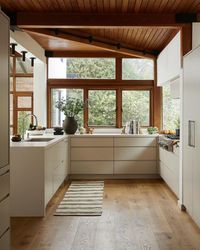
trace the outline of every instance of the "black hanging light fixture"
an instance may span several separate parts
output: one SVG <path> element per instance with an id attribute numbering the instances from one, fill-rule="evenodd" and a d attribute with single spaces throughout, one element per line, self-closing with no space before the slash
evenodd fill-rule
<path id="1" fill-rule="evenodd" d="M 31 66 L 34 67 L 34 60 L 37 58 L 33 57 L 30 57 L 31 62 Z"/>
<path id="2" fill-rule="evenodd" d="M 15 55 L 15 48 L 17 45 L 17 43 L 10 43 L 11 47 L 11 55 Z"/>
<path id="3" fill-rule="evenodd" d="M 24 63 L 26 59 L 26 55 L 27 51 L 21 51 L 22 55 L 22 60 Z"/>

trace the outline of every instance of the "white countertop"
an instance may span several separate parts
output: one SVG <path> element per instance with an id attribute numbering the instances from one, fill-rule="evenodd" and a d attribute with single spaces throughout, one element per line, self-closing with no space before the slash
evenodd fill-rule
<path id="1" fill-rule="evenodd" d="M 45 142 L 39 141 L 41 142 L 30 142 L 26 141 L 14 142 L 11 141 L 10 143 L 10 147 L 12 148 L 27 147 L 31 147 L 35 148 L 36 147 L 47 148 L 52 146 L 65 138 L 69 138 L 68 137 L 67 135 L 43 135 L 41 136 L 32 136 L 29 138 L 53 138 L 52 140 Z"/>
<path id="2" fill-rule="evenodd" d="M 134 137 L 138 138 L 137 137 L 141 138 L 146 137 L 144 138 L 149 137 L 157 137 L 160 135 L 156 134 L 152 134 L 154 135 L 148 134 L 117 134 L 99 133 L 100 134 L 96 133 L 98 134 L 81 134 L 67 135 L 70 137 Z"/>
<path id="3" fill-rule="evenodd" d="M 65 138 L 82 137 L 123 137 L 129 137 L 133 138 L 133 137 L 137 138 L 158 137 L 158 134 L 151 135 L 147 134 L 108 134 L 104 133 L 106 134 L 84 134 L 66 135 L 50 135 L 52 134 L 47 135 L 35 136 L 30 136 L 30 138 L 52 138 L 54 139 L 46 142 L 39 141 L 41 142 L 30 142 L 26 141 L 14 142 L 11 141 L 10 143 L 10 147 L 12 148 L 27 147 L 37 147 L 46 148 L 50 147 L 60 141 Z"/>

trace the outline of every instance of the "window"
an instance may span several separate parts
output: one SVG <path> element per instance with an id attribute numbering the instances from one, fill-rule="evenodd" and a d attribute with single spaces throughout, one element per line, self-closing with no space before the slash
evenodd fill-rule
<path id="1" fill-rule="evenodd" d="M 49 78 L 66 79 L 115 79 L 115 59 L 113 58 L 49 58 Z"/>
<path id="2" fill-rule="evenodd" d="M 141 127 L 142 126 L 149 126 L 150 124 L 150 91 L 146 90 L 126 90 L 122 91 L 122 112 L 123 110 L 122 117 L 122 122 L 124 126 L 127 122 L 131 120 L 135 120 L 139 121 Z"/>
<path id="3" fill-rule="evenodd" d="M 33 73 L 33 67 L 31 67 L 30 60 L 27 58 L 25 62 L 22 61 L 21 57 L 11 57 L 10 60 L 10 75 L 11 73 L 10 80 L 10 135 L 15 134 L 17 133 L 22 134 L 22 125 L 23 117 L 27 114 L 32 114 L 33 112 L 33 76 L 32 71 Z M 28 118 L 27 118 L 25 122 L 25 129 L 27 129 L 29 125 L 32 120 Z"/>
<path id="4" fill-rule="evenodd" d="M 55 107 L 57 101 L 61 100 L 62 98 L 65 99 L 68 97 L 70 97 L 79 98 L 83 100 L 83 90 L 81 89 L 68 89 L 62 88 L 64 89 L 52 89 L 51 92 L 51 126 L 55 127 L 56 126 L 62 126 L 63 122 L 64 118 L 65 120 L 65 115 Z M 83 126 L 83 112 L 80 112 L 77 117 L 79 126 Z"/>
<path id="5" fill-rule="evenodd" d="M 173 130 L 179 128 L 180 112 L 180 99 L 172 99 L 170 95 L 170 85 L 168 84 L 164 86 L 163 87 L 163 129 L 169 129 Z"/>
<path id="6" fill-rule="evenodd" d="M 88 94 L 89 106 L 89 118 L 88 125 L 91 126 L 116 126 L 116 91 L 114 90 L 89 90 Z"/>
<path id="7" fill-rule="evenodd" d="M 126 59 L 122 59 L 122 80 L 153 80 L 154 78 L 154 67 L 153 60 L 147 59 L 130 58 Z"/>

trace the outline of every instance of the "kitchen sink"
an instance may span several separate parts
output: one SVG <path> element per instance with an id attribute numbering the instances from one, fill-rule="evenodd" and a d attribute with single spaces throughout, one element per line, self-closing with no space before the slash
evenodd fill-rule
<path id="1" fill-rule="evenodd" d="M 55 138 L 32 138 L 25 140 L 25 142 L 48 142 L 54 139 Z"/>

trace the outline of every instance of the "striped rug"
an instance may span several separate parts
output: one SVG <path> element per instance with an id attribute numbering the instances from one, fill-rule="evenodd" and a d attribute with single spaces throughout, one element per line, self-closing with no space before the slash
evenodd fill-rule
<path id="1" fill-rule="evenodd" d="M 100 216 L 102 213 L 103 194 L 104 188 L 104 182 L 102 181 L 73 181 L 70 186 L 65 195 L 63 199 L 59 205 L 55 213 L 55 215 L 66 216 Z"/>

